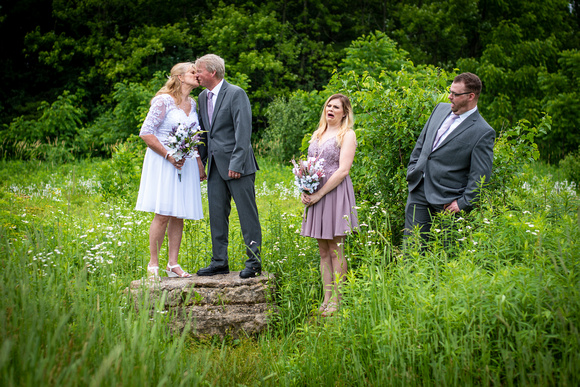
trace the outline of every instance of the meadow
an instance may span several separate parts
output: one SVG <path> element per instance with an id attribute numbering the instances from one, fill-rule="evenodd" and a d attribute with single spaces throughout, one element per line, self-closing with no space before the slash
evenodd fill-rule
<path id="1" fill-rule="evenodd" d="M 110 160 L 87 160 L 62 165 L 37 161 L 0 161 L 0 383 L 4 386 L 39 385 L 124 385 L 250 386 L 259 385 L 402 385 L 545 385 L 574 386 L 580 384 L 580 201 L 576 184 L 563 180 L 554 168 L 532 162 L 499 190 L 484 191 L 478 209 L 461 217 L 439 217 L 434 227 L 433 239 L 424 253 L 412 244 L 405 250 L 392 238 L 390 219 L 401 218 L 389 213 L 383 203 L 362 199 L 358 202 L 361 231 L 345 241 L 350 271 L 342 289 L 344 296 L 341 311 L 333 318 L 320 319 L 316 315 L 321 297 L 316 241 L 299 236 L 303 208 L 292 185 L 291 167 L 260 157 L 256 191 L 262 225 L 264 269 L 277 277 L 275 301 L 278 307 L 267 330 L 256 337 L 195 339 L 187 332 L 173 336 L 166 327 L 172 316 L 159 306 L 155 315 L 136 309 L 124 291 L 130 281 L 143 277 L 148 260 L 148 228 L 153 215 L 133 210 L 137 192 L 135 185 L 117 191 L 109 189 Z M 207 210 L 204 221 L 187 221 L 180 256 L 182 266 L 192 272 L 208 264 L 211 248 Z M 244 247 L 234 206 L 230 227 L 230 269 L 241 270 L 244 260 Z"/>

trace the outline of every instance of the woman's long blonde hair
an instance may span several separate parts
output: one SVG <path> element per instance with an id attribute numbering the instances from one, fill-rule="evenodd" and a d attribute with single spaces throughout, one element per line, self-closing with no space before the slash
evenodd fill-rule
<path id="1" fill-rule="evenodd" d="M 174 99 L 177 105 L 180 105 L 182 101 L 181 90 L 182 81 L 179 79 L 179 75 L 183 75 L 187 73 L 192 67 L 195 69 L 195 64 L 192 62 L 183 62 L 177 64 L 172 67 L 170 74 L 167 81 L 163 87 L 157 92 L 155 96 L 162 94 L 170 94 Z"/>
<path id="2" fill-rule="evenodd" d="M 326 107 L 331 100 L 338 99 L 342 102 L 343 108 L 345 114 L 341 121 L 341 125 L 336 138 L 338 147 L 341 147 L 345 134 L 354 127 L 354 115 L 349 98 L 342 94 L 334 94 L 327 99 L 322 109 L 322 112 L 318 128 L 313 134 L 310 142 L 316 140 L 320 141 L 328 126 L 328 124 L 325 112 Z"/>

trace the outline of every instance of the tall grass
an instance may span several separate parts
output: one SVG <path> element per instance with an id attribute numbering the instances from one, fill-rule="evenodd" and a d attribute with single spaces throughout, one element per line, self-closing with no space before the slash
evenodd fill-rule
<path id="1" fill-rule="evenodd" d="M 402 251 L 389 235 L 391 214 L 385 213 L 380 203 L 360 202 L 361 232 L 348 238 L 346 249 L 350 267 L 341 310 L 335 318 L 325 319 L 316 316 L 321 294 L 316 241 L 299 236 L 303 208 L 292 192 L 290 168 L 262 159 L 257 177 L 257 198 L 264 237 L 263 258 L 265 269 L 277 275 L 276 303 L 279 308 L 266 332 L 257 337 L 196 340 L 187 333 L 171 334 L 167 327 L 172 316 L 159 305 L 151 316 L 144 307 L 136 308 L 125 292 L 128 283 L 143 276 L 148 259 L 147 234 L 152 215 L 133 211 L 134 201 L 130 194 L 103 197 L 99 188 L 99 160 L 65 166 L 39 162 L 2 162 L 0 201 L 0 379 L 1 385 L 291 385 L 578 385 L 580 362 L 579 200 L 576 186 L 556 181 L 550 174 L 530 169 L 514 179 L 503 195 L 485 195 L 479 209 L 464 218 L 441 218 L 434 226 L 433 239 L 426 252 Z M 192 272 L 209 263 L 211 247 L 207 211 L 205 220 L 187 222 L 179 263 Z M 230 227 L 230 263 L 235 271 L 243 267 L 245 251 L 234 206 Z"/>

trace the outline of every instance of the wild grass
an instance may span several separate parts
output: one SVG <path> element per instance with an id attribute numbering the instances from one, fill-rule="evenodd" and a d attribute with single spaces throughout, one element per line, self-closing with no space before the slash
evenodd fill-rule
<path id="1" fill-rule="evenodd" d="M 576 185 L 558 180 L 545 166 L 527 168 L 499 195 L 487 192 L 477 210 L 461 218 L 442 217 L 434 227 L 433 239 L 424 254 L 417 250 L 403 251 L 390 235 L 389 215 L 379 203 L 360 202 L 361 233 L 348 238 L 346 248 L 350 267 L 341 310 L 335 318 L 322 319 L 315 316 L 321 297 L 316 241 L 299 236 L 303 208 L 294 195 L 289 168 L 261 158 L 256 190 L 264 237 L 263 250 L 264 268 L 277 276 L 276 302 L 279 310 L 266 331 L 256 337 L 197 340 L 187 333 L 172 335 L 167 328 L 168 316 L 161 307 L 153 316 L 135 308 L 124 291 L 130 281 L 144 276 L 148 259 L 147 234 L 152 215 L 134 211 L 134 193 L 103 197 L 98 173 L 103 161 L 88 161 L 65 165 L 38 162 L 1 162 L 0 219 L 0 381 L 1 385 L 220 385 L 578 385 L 580 377 L 580 267 L 580 207 Z M 209 263 L 211 248 L 207 210 L 205 220 L 187 222 L 180 257 L 182 265 L 192 272 Z M 242 268 L 245 251 L 234 206 L 230 227 L 230 263 L 234 271 Z"/>

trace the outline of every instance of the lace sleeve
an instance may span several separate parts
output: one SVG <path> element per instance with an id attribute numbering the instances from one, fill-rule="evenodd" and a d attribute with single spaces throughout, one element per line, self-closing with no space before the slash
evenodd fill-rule
<path id="1" fill-rule="evenodd" d="M 166 112 L 166 105 L 162 95 L 155 97 L 152 101 L 150 109 L 140 131 L 140 135 L 155 134 L 158 128 L 165 118 Z"/>

